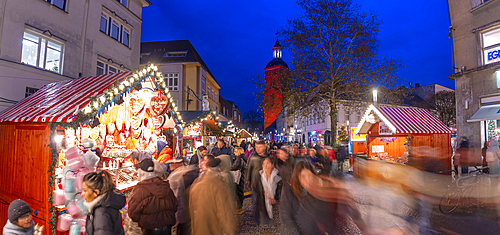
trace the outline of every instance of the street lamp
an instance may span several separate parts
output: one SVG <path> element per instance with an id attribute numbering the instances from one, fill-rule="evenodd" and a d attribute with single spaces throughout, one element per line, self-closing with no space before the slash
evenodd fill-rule
<path id="1" fill-rule="evenodd" d="M 373 90 L 373 100 L 375 106 L 377 103 L 377 90 L 375 90 L 377 89 Z"/>

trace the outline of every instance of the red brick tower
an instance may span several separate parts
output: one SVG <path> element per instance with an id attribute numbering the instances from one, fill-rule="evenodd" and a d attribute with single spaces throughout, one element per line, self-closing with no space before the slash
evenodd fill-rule
<path id="1" fill-rule="evenodd" d="M 282 60 L 282 48 L 277 37 L 276 43 L 273 48 L 273 59 L 267 65 L 265 69 L 266 88 L 264 95 L 264 129 L 266 133 L 272 131 L 276 130 L 276 120 L 277 116 L 282 110 L 283 99 L 281 92 L 281 76 L 287 73 L 289 69 L 287 64 Z"/>

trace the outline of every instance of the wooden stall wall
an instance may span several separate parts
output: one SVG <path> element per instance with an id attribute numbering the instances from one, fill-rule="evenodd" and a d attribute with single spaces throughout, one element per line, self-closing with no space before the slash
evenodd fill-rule
<path id="1" fill-rule="evenodd" d="M 49 191 L 48 184 L 48 175 L 50 156 L 50 129 L 48 124 L 35 124 L 29 123 L 25 124 L 3 123 L 0 126 L 0 163 L 0 176 L 2 177 L 0 181 L 0 198 L 2 202 L 9 203 L 13 200 L 17 199 L 21 199 L 25 201 L 32 207 L 33 213 L 33 218 L 36 223 L 44 225 L 48 228 L 47 220 L 50 220 L 50 213 L 48 209 L 48 195 Z M 0 230 L 3 230 L 3 225 L 8 218 L 7 211 L 8 205 L 2 204 L 0 211 Z"/>
<path id="2" fill-rule="evenodd" d="M 411 157 L 410 161 L 411 165 L 429 168 L 429 171 L 434 171 L 432 172 L 451 170 L 451 154 L 452 156 L 451 147 L 451 138 L 450 134 L 412 134 L 411 147 Z"/>
<path id="3" fill-rule="evenodd" d="M 384 151 L 389 154 L 387 155 L 390 156 L 399 157 L 403 155 L 405 151 L 404 144 L 406 140 L 407 136 L 397 135 L 390 135 L 386 136 L 383 136 L 369 137 L 369 156 L 373 156 L 377 154 L 372 152 L 372 147 L 375 145 L 384 145 Z M 389 139 L 392 138 L 396 138 L 395 140 L 390 142 L 382 141 L 381 138 L 385 138 Z"/>

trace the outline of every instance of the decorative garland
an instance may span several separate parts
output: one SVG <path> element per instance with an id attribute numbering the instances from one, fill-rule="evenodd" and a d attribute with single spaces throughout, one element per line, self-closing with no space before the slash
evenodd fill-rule
<path id="1" fill-rule="evenodd" d="M 411 144 L 410 146 L 411 141 L 411 137 L 409 136 L 407 137 L 408 145 L 408 154 L 407 165 L 410 165 L 411 147 Z"/>
<path id="2" fill-rule="evenodd" d="M 393 142 L 398 138 L 395 137 L 383 137 L 379 139 L 383 142 L 384 142 L 388 143 Z"/>

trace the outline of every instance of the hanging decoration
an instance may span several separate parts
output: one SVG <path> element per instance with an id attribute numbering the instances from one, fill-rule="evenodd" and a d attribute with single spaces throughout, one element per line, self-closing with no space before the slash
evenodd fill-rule
<path id="1" fill-rule="evenodd" d="M 378 139 L 380 139 L 380 140 L 387 143 L 393 142 L 398 138 L 394 137 L 382 137 Z"/>

